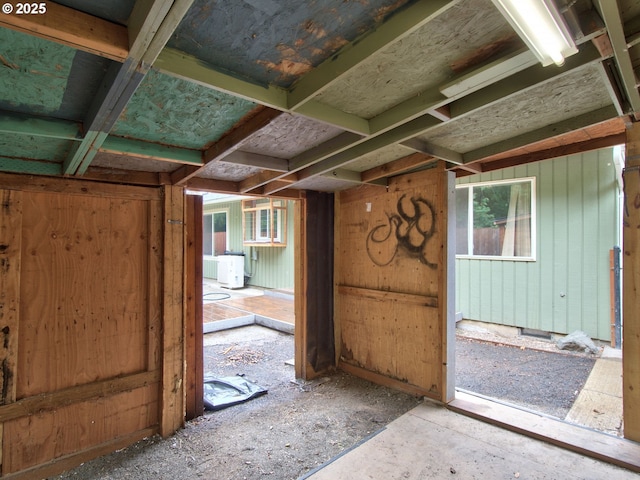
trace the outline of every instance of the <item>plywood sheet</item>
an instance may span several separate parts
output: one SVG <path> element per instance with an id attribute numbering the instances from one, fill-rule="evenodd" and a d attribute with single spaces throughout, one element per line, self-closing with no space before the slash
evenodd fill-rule
<path id="1" fill-rule="evenodd" d="M 113 396 L 64 407 L 59 409 L 10 421 L 4 423 L 4 440 L 2 474 L 4 475 L 38 465 L 55 458 L 82 451 L 117 438 L 157 425 L 158 419 L 158 384 L 152 384 L 145 387 Z"/>
<path id="2" fill-rule="evenodd" d="M 439 399 L 444 398 L 446 387 L 444 363 L 447 295 L 446 276 L 447 265 L 444 258 L 446 235 L 446 201 L 444 197 L 446 177 L 441 167 L 429 171 L 395 178 L 387 190 L 370 187 L 363 187 L 340 193 L 338 234 L 336 251 L 338 294 L 337 321 L 340 331 L 340 362 L 417 387 L 423 393 Z"/>
<path id="3" fill-rule="evenodd" d="M 51 193 L 30 193 L 24 200 L 21 287 L 21 331 L 19 339 L 19 356 L 17 397 L 21 398 L 125 374 L 147 370 L 149 329 L 147 296 L 149 281 L 149 238 L 150 214 L 148 202 L 95 196 L 76 196 Z"/>

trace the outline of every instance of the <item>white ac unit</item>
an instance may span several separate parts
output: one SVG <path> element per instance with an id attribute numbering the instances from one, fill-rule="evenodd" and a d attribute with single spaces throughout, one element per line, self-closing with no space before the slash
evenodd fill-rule
<path id="1" fill-rule="evenodd" d="M 217 280 L 221 287 L 229 288 L 231 289 L 244 287 L 244 255 L 223 255 L 215 257 L 218 263 L 218 276 Z"/>

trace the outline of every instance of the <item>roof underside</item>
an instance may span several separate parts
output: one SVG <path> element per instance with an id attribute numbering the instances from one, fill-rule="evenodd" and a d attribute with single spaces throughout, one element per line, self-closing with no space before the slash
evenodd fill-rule
<path id="1" fill-rule="evenodd" d="M 580 50 L 561 67 L 541 67 L 490 0 L 371 0 L 354 2 L 279 0 L 176 0 L 95 2 L 66 0 L 46 3 L 46 14 L 0 15 L 0 171 L 97 179 L 148 185 L 172 183 L 195 189 L 243 194 L 297 196 L 301 190 L 335 191 L 366 183 L 385 185 L 390 177 L 443 161 L 460 176 L 623 143 L 625 124 L 636 121 L 640 108 L 636 71 L 640 64 L 640 0 L 556 0 Z"/>

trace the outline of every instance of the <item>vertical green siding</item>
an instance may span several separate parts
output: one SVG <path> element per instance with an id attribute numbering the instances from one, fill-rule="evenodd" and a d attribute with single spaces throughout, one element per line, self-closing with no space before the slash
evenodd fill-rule
<path id="1" fill-rule="evenodd" d="M 251 247 L 243 245 L 242 230 L 242 219 L 241 200 L 231 202 L 213 204 L 204 206 L 204 214 L 222 210 L 228 210 L 229 250 L 236 252 L 245 252 L 245 272 L 250 275 L 247 285 L 265 288 L 284 289 L 294 289 L 294 202 L 289 200 L 287 211 L 287 247 Z M 210 257 L 205 257 L 203 261 L 203 274 L 205 278 L 217 279 L 217 262 Z M 253 260 L 253 251 L 257 252 L 257 260 Z"/>
<path id="2" fill-rule="evenodd" d="M 583 330 L 592 337 L 604 340 L 610 340 L 609 251 L 618 241 L 618 200 L 612 148 L 571 156 L 458 179 L 458 184 L 526 177 L 536 177 L 536 260 L 531 262 L 456 258 L 456 309 L 467 319 L 567 334 L 575 330 Z"/>

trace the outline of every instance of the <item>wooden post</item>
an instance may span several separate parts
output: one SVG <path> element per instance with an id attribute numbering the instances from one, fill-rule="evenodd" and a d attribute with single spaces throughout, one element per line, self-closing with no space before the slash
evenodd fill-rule
<path id="1" fill-rule="evenodd" d="M 186 318 L 186 417 L 187 421 L 204 414 L 203 336 L 203 286 L 202 269 L 203 255 L 202 251 L 203 237 L 203 204 L 202 197 L 198 195 L 188 195 L 186 199 L 186 228 L 187 232 L 186 255 L 186 289 L 185 298 L 187 299 Z"/>
<path id="2" fill-rule="evenodd" d="M 17 369 L 20 291 L 20 273 L 22 222 L 22 193 L 18 191 L 6 190 L 0 190 L 0 325 L 0 406 L 16 402 L 16 376 Z M 3 424 L 0 422 L 0 465 L 2 465 L 3 437 Z"/>
<path id="3" fill-rule="evenodd" d="M 624 434 L 626 438 L 636 441 L 640 441 L 640 123 L 633 123 L 627 130 L 626 153 L 626 164 L 624 172 L 624 188 L 625 200 L 623 226 L 623 344 L 623 404 Z"/>
<path id="4" fill-rule="evenodd" d="M 163 301 L 163 325 L 162 346 L 163 350 L 160 434 L 164 437 L 169 436 L 184 424 L 185 358 L 184 304 L 183 300 L 184 290 L 184 245 L 185 241 L 184 216 L 184 188 L 175 186 L 165 186 L 164 230 Z"/>
<path id="5" fill-rule="evenodd" d="M 442 390 L 442 401 L 447 403 L 455 399 L 455 332 L 456 328 L 455 315 L 455 227 L 455 174 L 446 170 L 443 163 L 441 163 L 442 174 L 442 195 L 441 214 L 447 229 L 443 233 L 441 267 L 442 276 L 439 288 L 441 293 L 440 314 L 442 325 L 442 336 L 443 354 L 442 363 L 443 367 L 442 378 L 444 384 Z"/>

